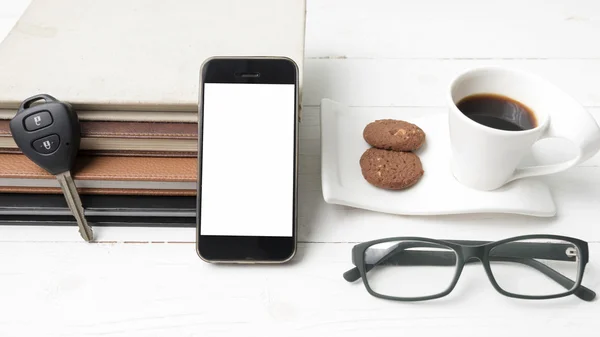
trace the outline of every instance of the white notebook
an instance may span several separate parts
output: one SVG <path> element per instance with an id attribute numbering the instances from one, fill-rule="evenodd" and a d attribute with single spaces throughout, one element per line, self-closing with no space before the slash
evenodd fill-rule
<path id="1" fill-rule="evenodd" d="M 197 118 L 197 102 L 200 66 L 205 59 L 212 56 L 287 56 L 298 64 L 302 84 L 305 23 L 305 0 L 151 0 L 34 0 L 0 46 L 0 119 L 11 119 L 19 103 L 24 99 L 37 93 L 48 93 L 62 100 L 71 102 L 82 120 L 161 121 L 194 122 Z"/>

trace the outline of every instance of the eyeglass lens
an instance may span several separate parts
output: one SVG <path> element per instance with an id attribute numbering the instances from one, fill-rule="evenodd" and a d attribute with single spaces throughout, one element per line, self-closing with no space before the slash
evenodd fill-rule
<path id="1" fill-rule="evenodd" d="M 449 288 L 456 273 L 458 259 L 455 251 L 445 246 L 429 242 L 413 241 L 394 241 L 378 243 L 367 248 L 365 252 L 365 266 L 368 271 L 366 277 L 366 282 L 373 292 L 387 296 L 407 298 L 430 296 L 442 293 Z"/>
<path id="2" fill-rule="evenodd" d="M 490 250 L 489 257 L 492 274 L 499 287 L 509 293 L 526 296 L 545 296 L 562 294 L 574 288 L 578 279 L 580 266 L 579 259 L 580 253 L 578 247 L 574 244 L 566 241 L 546 239 L 532 239 L 510 242 L 496 246 Z M 557 272 L 573 281 L 570 287 L 566 288 L 550 276 L 556 278 Z"/>

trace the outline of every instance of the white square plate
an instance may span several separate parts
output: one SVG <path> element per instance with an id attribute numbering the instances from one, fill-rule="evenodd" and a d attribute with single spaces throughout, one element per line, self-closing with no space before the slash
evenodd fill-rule
<path id="1" fill-rule="evenodd" d="M 380 212 L 407 215 L 431 215 L 473 213 L 510 213 L 544 217 L 555 216 L 556 208 L 549 189 L 545 184 L 536 179 L 523 179 L 512 182 L 495 191 L 480 191 L 468 188 L 456 181 L 450 170 L 450 147 L 446 115 L 434 114 L 407 119 L 400 114 L 377 109 L 368 114 L 356 112 L 340 103 L 324 98 L 321 103 L 321 127 L 322 185 L 325 202 Z M 378 188 L 371 185 L 363 178 L 359 164 L 359 160 L 364 151 L 370 147 L 363 139 L 362 134 L 364 127 L 372 121 L 385 118 L 400 119 L 416 124 L 426 132 L 426 144 L 417 152 L 422 162 L 425 174 L 417 184 L 405 190 L 391 191 Z"/>

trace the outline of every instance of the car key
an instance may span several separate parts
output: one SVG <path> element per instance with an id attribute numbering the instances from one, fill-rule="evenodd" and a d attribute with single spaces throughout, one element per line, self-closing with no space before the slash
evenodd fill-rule
<path id="1" fill-rule="evenodd" d="M 80 144 L 80 127 L 78 117 L 69 104 L 59 101 L 50 95 L 40 94 L 29 98 L 22 102 L 16 114 L 9 124 L 13 139 L 24 155 L 57 178 L 68 205 L 77 222 L 81 236 L 88 242 L 93 240 L 93 233 L 85 217 L 81 201 L 70 171 L 74 164 Z M 31 104 L 43 99 L 46 103 Z"/>

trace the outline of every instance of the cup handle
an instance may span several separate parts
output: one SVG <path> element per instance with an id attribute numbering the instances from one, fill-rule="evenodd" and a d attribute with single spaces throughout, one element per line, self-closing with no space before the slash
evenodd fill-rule
<path id="1" fill-rule="evenodd" d="M 508 181 L 512 181 L 518 179 L 526 177 L 546 175 L 560 172 L 566 170 L 587 160 L 596 154 L 600 149 L 600 128 L 593 116 L 582 107 L 576 110 L 571 114 L 562 113 L 557 116 L 551 116 L 550 124 L 545 134 L 541 139 L 550 138 L 559 138 L 566 139 L 572 142 L 576 147 L 579 150 L 575 158 L 556 164 L 534 166 L 516 169 L 513 175 Z"/>

